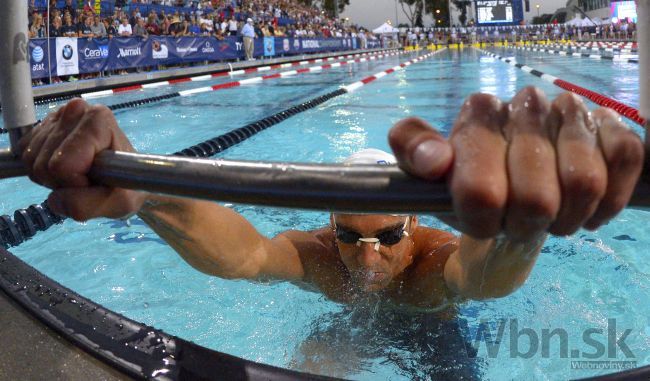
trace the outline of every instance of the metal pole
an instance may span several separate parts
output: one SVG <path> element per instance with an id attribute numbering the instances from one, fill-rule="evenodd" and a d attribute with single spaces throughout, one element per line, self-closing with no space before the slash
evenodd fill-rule
<path id="1" fill-rule="evenodd" d="M 2 113 L 5 128 L 9 130 L 10 141 L 13 153 L 19 156 L 18 143 L 19 139 L 30 130 L 36 121 L 31 82 L 31 72 L 29 56 L 28 23 L 28 5 L 26 0 L 7 0 L 0 8 L 0 97 L 3 109 Z"/>
<path id="2" fill-rule="evenodd" d="M 639 75 L 640 97 L 639 111 L 641 116 L 646 119 L 646 161 L 650 163 L 650 158 L 648 158 L 650 151 L 650 134 L 647 129 L 650 128 L 650 0 L 638 0 L 637 5 L 637 46 L 639 57 Z"/>
<path id="3" fill-rule="evenodd" d="M 50 3 L 48 0 L 47 5 L 47 26 L 47 48 L 48 68 L 49 84 L 52 84 L 52 73 L 51 69 L 50 48 L 51 50 L 50 43 L 50 36 L 51 20 L 51 16 Z"/>
<path id="4" fill-rule="evenodd" d="M 398 5 L 397 7 L 398 0 L 395 0 L 395 26 L 396 28 L 399 26 L 398 9 Z"/>
<path id="5" fill-rule="evenodd" d="M 291 163 L 270 163 L 197 159 L 106 151 L 98 155 L 93 164 L 90 176 L 96 183 L 108 186 L 147 191 L 172 195 L 213 200 L 339 212 L 367 212 L 400 214 L 407 213 L 422 213 L 447 214 L 452 211 L 452 200 L 444 181 L 428 182 L 409 176 L 395 166 L 355 166 Z M 0 153 L 0 178 L 25 175 L 26 171 L 21 161 L 6 151 Z M 650 207 L 650 180 L 641 180 L 635 192 L 629 206 Z"/>

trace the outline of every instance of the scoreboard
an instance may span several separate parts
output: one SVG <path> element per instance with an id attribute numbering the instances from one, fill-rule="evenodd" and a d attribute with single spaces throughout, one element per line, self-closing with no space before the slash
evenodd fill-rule
<path id="1" fill-rule="evenodd" d="M 501 24 L 499 25 L 512 24 L 519 24 L 523 18 L 523 12 L 521 0 L 478 0 L 475 2 L 476 12 L 476 19 L 478 24 L 488 25 Z"/>

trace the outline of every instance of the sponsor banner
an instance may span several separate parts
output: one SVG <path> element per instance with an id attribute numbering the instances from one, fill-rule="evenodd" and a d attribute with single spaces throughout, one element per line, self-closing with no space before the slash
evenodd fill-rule
<path id="1" fill-rule="evenodd" d="M 56 56 L 56 75 L 58 76 L 75 75 L 79 73 L 79 59 L 77 42 L 77 38 L 62 37 L 58 37 L 55 42 Z"/>
<path id="2" fill-rule="evenodd" d="M 263 40 L 264 51 L 263 52 L 263 56 L 270 57 L 274 56 L 276 55 L 275 48 L 275 38 L 273 37 L 264 37 Z"/>
<path id="3" fill-rule="evenodd" d="M 109 46 L 109 69 L 113 70 L 140 67 L 150 65 L 150 60 L 146 59 L 151 56 L 146 53 L 146 44 L 141 38 L 120 38 L 118 37 L 111 39 Z"/>
<path id="4" fill-rule="evenodd" d="M 179 38 L 169 38 L 167 39 L 170 58 L 174 63 L 200 61 L 216 60 L 218 58 L 216 54 L 216 38 L 204 37 L 181 37 Z"/>
<path id="5" fill-rule="evenodd" d="M 352 41 L 352 49 L 355 50 L 357 49 L 358 45 L 358 38 L 353 38 L 351 39 Z"/>
<path id="6" fill-rule="evenodd" d="M 211 37 L 183 37 L 179 38 L 156 36 L 152 36 L 147 39 L 134 38 L 92 39 L 62 38 L 50 39 L 50 51 L 51 63 L 47 63 L 47 39 L 30 39 L 30 55 L 33 78 L 45 78 L 51 72 L 53 76 L 75 75 L 81 73 L 94 73 L 102 71 L 112 71 L 130 68 L 147 67 L 197 61 L 220 61 L 241 59 L 245 57 L 242 39 L 238 37 L 228 37 L 222 40 Z M 293 55 L 309 53 L 330 52 L 353 49 L 361 45 L 354 39 L 333 38 L 329 39 L 319 38 L 266 37 L 262 39 L 255 39 L 254 56 L 259 57 L 263 56 L 270 57 L 281 55 Z M 368 41 L 368 48 L 380 47 L 379 41 Z"/>
<path id="7" fill-rule="evenodd" d="M 90 39 L 82 38 L 77 40 L 79 55 L 79 69 L 81 73 L 93 73 L 107 70 L 110 56 L 109 39 Z"/>
<path id="8" fill-rule="evenodd" d="M 381 42 L 378 40 L 367 40 L 367 48 L 370 49 L 376 49 L 381 47 Z"/>
<path id="9" fill-rule="evenodd" d="M 48 52 L 48 39 L 29 39 L 29 49 L 31 68 L 31 72 L 32 78 L 42 78 L 49 77 L 49 67 L 47 51 Z"/>

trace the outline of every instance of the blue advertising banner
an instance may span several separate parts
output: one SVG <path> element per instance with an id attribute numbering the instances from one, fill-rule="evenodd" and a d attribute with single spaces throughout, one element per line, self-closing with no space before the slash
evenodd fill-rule
<path id="1" fill-rule="evenodd" d="M 263 39 L 263 43 L 264 49 L 263 56 L 270 57 L 271 57 L 276 55 L 275 50 L 275 38 L 273 37 L 264 37 Z"/>
<path id="2" fill-rule="evenodd" d="M 216 38 L 208 37 L 182 37 L 173 39 L 169 38 L 168 41 L 169 52 L 175 62 L 187 62 L 202 61 L 217 60 L 219 57 L 215 54 Z"/>
<path id="3" fill-rule="evenodd" d="M 47 78 L 51 72 L 53 76 L 75 75 L 79 73 L 95 73 L 103 71 L 112 71 L 142 67 L 154 67 L 160 65 L 178 64 L 185 62 L 220 61 L 244 59 L 243 43 L 240 37 L 227 37 L 222 40 L 212 37 L 179 37 L 152 36 L 146 39 L 131 38 L 94 39 L 61 37 L 50 39 L 50 61 L 48 65 L 48 39 L 30 39 L 30 54 L 33 78 Z M 267 37 L 255 40 L 254 56 L 259 57 L 271 57 L 281 55 L 292 55 L 357 49 L 360 45 L 356 39 L 348 38 L 310 38 Z M 380 47 L 378 41 L 368 41 L 368 48 Z"/>
<path id="4" fill-rule="evenodd" d="M 151 60 L 148 58 L 151 57 L 151 53 L 147 52 L 146 45 L 141 38 L 121 38 L 117 37 L 110 40 L 109 49 L 109 61 L 108 70 L 124 69 L 147 66 L 151 66 Z"/>
<path id="5" fill-rule="evenodd" d="M 31 39 L 29 42 L 31 69 L 32 78 L 44 78 L 49 77 L 49 73 L 50 69 L 48 62 L 48 46 L 47 48 L 48 40 L 46 39 Z"/>
<path id="6" fill-rule="evenodd" d="M 108 39 L 95 39 L 79 38 L 77 41 L 77 47 L 79 54 L 79 71 L 82 73 L 93 73 L 103 71 L 108 67 L 110 52 Z"/>

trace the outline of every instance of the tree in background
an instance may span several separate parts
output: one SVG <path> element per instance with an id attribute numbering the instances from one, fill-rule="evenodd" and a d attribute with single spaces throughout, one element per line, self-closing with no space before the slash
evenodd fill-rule
<path id="1" fill-rule="evenodd" d="M 403 11 L 406 15 L 412 27 L 421 27 L 425 26 L 423 22 L 423 16 L 429 14 L 436 20 L 436 26 L 443 26 L 448 24 L 449 15 L 448 0 L 398 0 L 401 6 Z"/>
<path id="2" fill-rule="evenodd" d="M 459 21 L 460 21 L 462 25 L 465 25 L 467 21 L 467 7 L 469 3 L 467 1 L 463 0 L 452 0 L 452 2 L 457 9 L 462 13 L 459 17 Z"/>
<path id="3" fill-rule="evenodd" d="M 345 7 L 350 4 L 350 0 L 337 0 L 339 1 L 331 0 L 298 0 L 298 2 L 312 7 L 316 7 L 324 11 L 329 15 L 333 17 L 335 14 L 334 10 L 336 2 L 338 2 L 338 14 L 344 11 Z"/>

